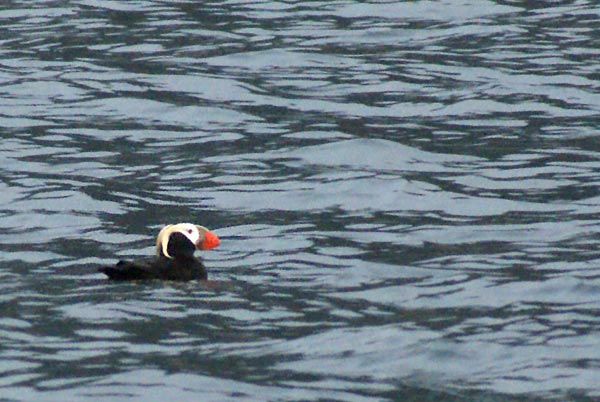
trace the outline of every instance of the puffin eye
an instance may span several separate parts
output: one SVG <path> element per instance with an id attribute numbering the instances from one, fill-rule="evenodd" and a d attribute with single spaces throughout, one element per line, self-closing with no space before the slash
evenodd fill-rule
<path id="1" fill-rule="evenodd" d="M 192 234 L 193 233 L 192 229 L 189 229 L 187 230 L 188 234 Z"/>

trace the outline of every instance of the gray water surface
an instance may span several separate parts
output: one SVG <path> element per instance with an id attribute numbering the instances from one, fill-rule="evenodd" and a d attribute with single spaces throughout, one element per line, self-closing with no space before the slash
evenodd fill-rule
<path id="1" fill-rule="evenodd" d="M 528 2 L 466 1 L 359 2 L 355 1 L 16 1 L 0 6 L 0 401 L 482 401 L 595 400 L 600 397 L 600 96 L 600 7 L 589 1 Z M 189 221 L 206 226 L 222 237 L 221 247 L 202 253 L 212 279 L 205 283 L 110 283 L 96 267 L 153 253 L 154 237 L 163 224 Z"/>

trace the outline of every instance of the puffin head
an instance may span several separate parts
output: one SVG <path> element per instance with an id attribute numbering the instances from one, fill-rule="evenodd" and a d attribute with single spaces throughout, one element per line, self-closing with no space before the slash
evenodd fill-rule
<path id="1" fill-rule="evenodd" d="M 173 259 L 176 253 L 193 255 L 194 250 L 207 250 L 217 247 L 220 243 L 219 238 L 205 227 L 188 223 L 180 223 L 166 226 L 158 233 L 156 244 L 156 251 L 158 256 L 165 256 L 166 258 Z"/>

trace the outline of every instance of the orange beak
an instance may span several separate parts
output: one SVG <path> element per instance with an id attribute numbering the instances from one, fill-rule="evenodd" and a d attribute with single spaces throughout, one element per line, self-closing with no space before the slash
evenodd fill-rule
<path id="1" fill-rule="evenodd" d="M 216 247 L 220 245 L 220 241 L 217 235 L 212 232 L 208 231 L 207 230 L 204 234 L 204 239 L 201 243 L 198 248 L 201 250 L 208 250 Z"/>

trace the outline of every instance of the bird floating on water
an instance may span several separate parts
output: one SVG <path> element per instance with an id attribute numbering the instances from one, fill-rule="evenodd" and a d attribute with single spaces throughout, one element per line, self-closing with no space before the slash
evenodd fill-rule
<path id="1" fill-rule="evenodd" d="M 165 226 L 159 233 L 156 240 L 156 257 L 140 260 L 120 260 L 115 266 L 100 267 L 99 271 L 105 274 L 112 280 L 121 281 L 144 280 L 154 279 L 180 281 L 199 280 L 206 280 L 208 276 L 204 265 L 200 259 L 194 256 L 195 250 L 207 250 L 217 247 L 220 243 L 219 237 L 203 226 L 187 223 L 181 223 Z"/>

